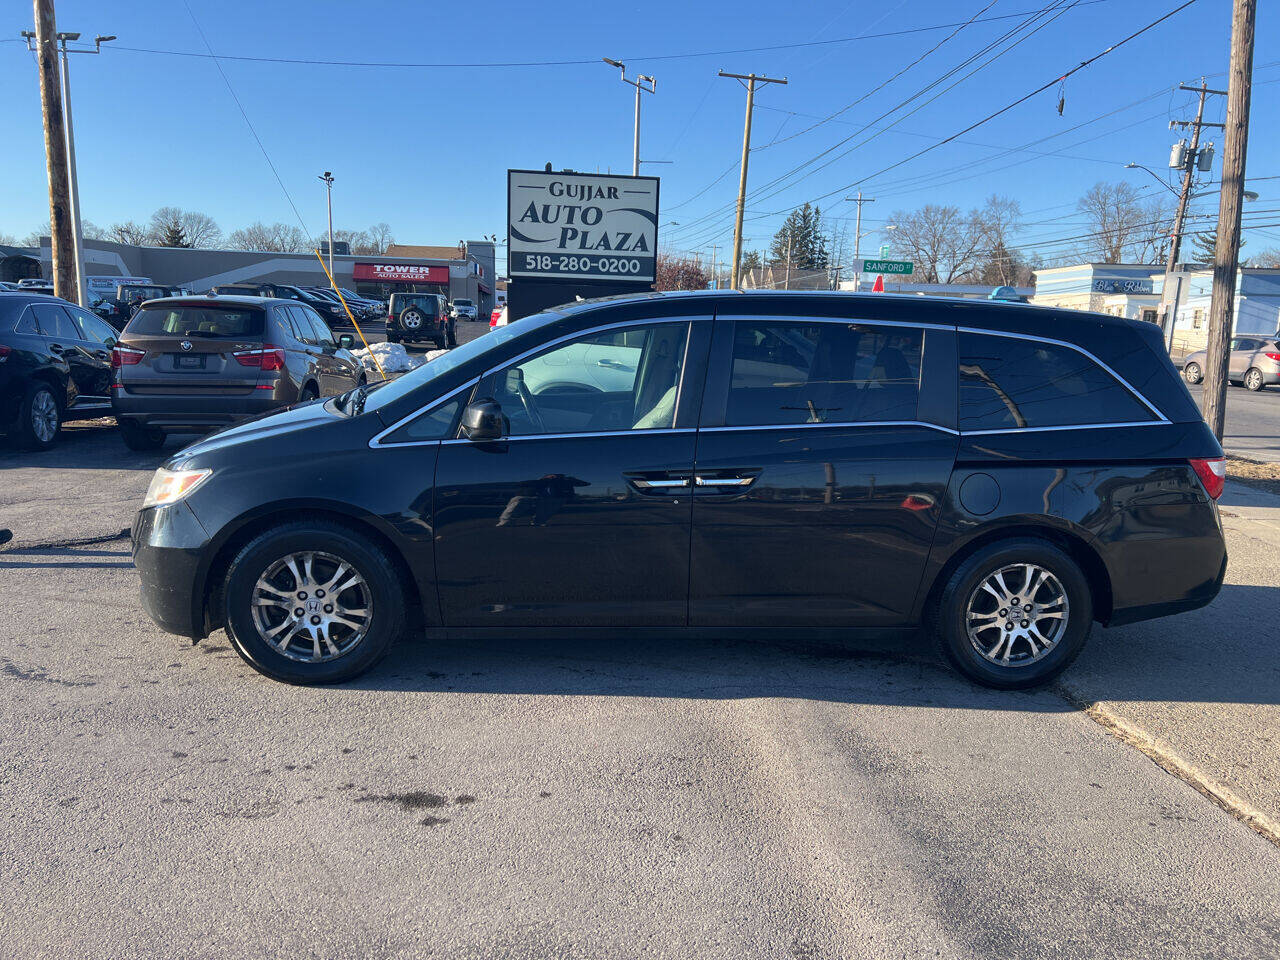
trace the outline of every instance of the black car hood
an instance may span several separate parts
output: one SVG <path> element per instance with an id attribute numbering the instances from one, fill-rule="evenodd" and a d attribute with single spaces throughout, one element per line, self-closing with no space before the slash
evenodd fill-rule
<path id="1" fill-rule="evenodd" d="M 224 428 L 202 438 L 175 454 L 167 464 L 182 463 L 239 446 L 276 439 L 286 435 L 348 419 L 326 408 L 327 401 L 317 400 L 286 407 Z"/>

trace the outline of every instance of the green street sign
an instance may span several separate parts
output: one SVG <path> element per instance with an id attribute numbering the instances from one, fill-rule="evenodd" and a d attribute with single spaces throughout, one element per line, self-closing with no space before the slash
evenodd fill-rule
<path id="1" fill-rule="evenodd" d="M 914 270 L 914 264 L 910 261 L 876 260 L 863 258 L 860 273 L 902 275 L 912 275 Z"/>

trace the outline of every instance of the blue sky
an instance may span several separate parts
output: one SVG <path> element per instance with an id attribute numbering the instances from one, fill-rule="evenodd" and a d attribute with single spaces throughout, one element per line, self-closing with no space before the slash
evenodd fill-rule
<path id="1" fill-rule="evenodd" d="M 221 61 L 310 232 L 324 227 L 323 169 L 334 171 L 335 226 L 357 228 L 386 220 L 399 241 L 444 244 L 505 231 L 505 171 L 509 166 L 630 172 L 633 90 L 597 58 L 608 55 L 657 78 L 657 93 L 644 99 L 642 159 L 671 161 L 641 168 L 662 178 L 662 221 L 664 246 L 701 251 L 730 243 L 745 95 L 737 81 L 716 78 L 717 69 L 789 77 L 789 86 L 767 86 L 758 93 L 749 187 L 762 186 L 871 123 L 871 127 L 817 162 L 831 164 L 748 205 L 748 247 L 763 247 L 791 206 L 829 194 L 822 207 L 832 218 L 853 214 L 841 199 L 857 182 L 878 201 L 865 208 L 864 230 L 886 223 L 892 211 L 937 202 L 969 207 L 995 191 L 1020 200 L 1028 223 L 1021 239 L 1034 245 L 1082 233 L 1073 202 L 1096 180 L 1128 180 L 1154 194 L 1163 188 L 1123 163 L 1134 159 L 1162 173 L 1174 138 L 1166 121 L 1193 115 L 1194 97 L 1173 88 L 1208 73 L 1211 85 L 1226 85 L 1230 0 L 1202 0 L 1066 81 L 1062 117 L 1055 87 L 972 132 L 885 173 L 878 173 L 1034 89 L 1177 6 L 1181 0 L 1084 0 L 962 83 L 909 115 L 879 116 L 1019 24 L 1023 17 L 970 25 L 876 93 L 868 93 L 948 36 L 954 28 L 847 42 L 823 42 L 968 20 L 1034 11 L 1052 0 L 816 0 L 788 6 L 773 2 L 525 3 L 461 4 L 398 2 L 190 2 L 214 52 L 227 56 L 421 63 L 589 61 L 572 65 L 401 68 Z M 119 35 L 101 57 L 76 56 L 72 76 L 83 215 L 99 225 L 146 217 L 161 204 L 196 209 L 212 215 L 227 233 L 254 220 L 298 222 L 212 60 L 122 49 L 207 52 L 182 0 L 123 3 L 58 0 L 59 29 Z M 19 43 L 0 43 L 0 89 L 6 91 L 5 149 L 0 152 L 0 232 L 21 236 L 48 223 L 37 79 L 32 55 Z M 1280 178 L 1280 127 L 1280 14 L 1275 4 L 1260 4 L 1249 172 L 1261 194 L 1254 223 L 1280 223 Z M 10 4 L 12 35 L 29 28 L 29 4 Z M 1249 238 L 1253 249 L 1280 246 L 1280 226 Z M 863 102 L 806 133 L 805 128 L 865 95 Z M 1209 120 L 1222 120 L 1226 98 L 1210 98 Z M 737 53 L 721 52 L 786 44 L 815 45 Z M 1216 197 L 1198 202 L 1200 210 L 1216 210 Z"/>

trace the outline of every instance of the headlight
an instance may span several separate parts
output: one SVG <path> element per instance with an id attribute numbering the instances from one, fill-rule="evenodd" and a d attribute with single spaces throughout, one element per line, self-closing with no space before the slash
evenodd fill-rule
<path id="1" fill-rule="evenodd" d="M 187 471 L 170 471 L 160 467 L 155 473 L 147 491 L 142 508 L 172 504 L 183 498 L 204 481 L 212 473 L 210 469 Z"/>

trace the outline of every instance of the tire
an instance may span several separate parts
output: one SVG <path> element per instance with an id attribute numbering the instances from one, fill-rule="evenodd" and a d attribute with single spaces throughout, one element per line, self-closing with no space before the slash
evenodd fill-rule
<path id="1" fill-rule="evenodd" d="M 1089 582 L 1073 559 L 1053 544 L 1035 538 L 1015 538 L 988 544 L 963 561 L 948 578 L 930 620 L 942 653 L 961 674 L 982 685 L 999 689 L 1024 689 L 1048 683 L 1066 669 L 1082 651 L 1092 625 L 1093 603 Z M 1030 564 L 1049 575 L 1030 601 L 1039 598 L 1044 616 L 1018 621 L 1011 618 L 1001 623 L 1000 611 L 1008 608 L 994 608 L 996 600 L 983 589 L 983 583 L 1000 571 L 1010 591 L 1026 586 L 1022 566 Z M 989 614 L 995 623 L 976 630 L 978 644 L 996 652 L 996 659 L 1009 658 L 1006 665 L 985 657 L 970 640 L 968 626 L 970 603 L 983 624 Z M 1041 647 L 1038 657 L 1032 656 L 1033 644 L 1018 628 L 1028 622 L 1053 644 Z M 1065 596 L 1066 605 L 1046 602 L 1057 592 Z M 1011 635 L 1000 628 L 1012 622 L 1015 630 Z M 1026 603 L 1026 598 L 1009 593 L 1005 603 L 1011 598 Z M 1066 613 L 1065 620 L 1049 616 L 1057 612 Z"/>
<path id="2" fill-rule="evenodd" d="M 421 329 L 426 320 L 425 314 L 421 311 L 414 307 L 409 307 L 400 314 L 399 319 L 399 325 L 407 334 L 412 335 Z"/>
<path id="3" fill-rule="evenodd" d="M 158 449 L 163 446 L 166 438 L 165 431 L 157 427 L 150 426 L 128 419 L 118 419 L 118 426 L 120 435 L 127 448 L 136 451 L 150 451 Z"/>
<path id="4" fill-rule="evenodd" d="M 447 335 L 446 340 L 447 344 L 446 349 L 453 349 L 457 347 L 456 328 L 456 322 L 451 321 L 448 325 L 447 330 Z"/>
<path id="5" fill-rule="evenodd" d="M 1256 368 L 1251 368 L 1245 372 L 1243 383 L 1244 387 L 1252 392 L 1257 392 L 1263 390 L 1266 385 L 1261 371 Z"/>
<path id="6" fill-rule="evenodd" d="M 1203 379 L 1203 371 L 1199 364 L 1195 362 L 1190 362 L 1184 367 L 1183 376 L 1187 383 L 1192 384 L 1199 384 Z"/>
<path id="7" fill-rule="evenodd" d="M 338 683 L 360 675 L 377 663 L 403 631 L 405 592 L 396 566 L 382 547 L 343 525 L 325 521 L 297 521 L 269 529 L 249 542 L 233 558 L 223 584 L 224 622 L 233 646 L 250 667 L 275 680 L 300 685 Z M 320 624 L 333 643 L 321 643 L 304 612 L 300 625 L 294 611 L 317 605 L 315 616 L 327 608 L 317 589 L 336 570 L 336 562 L 346 564 L 363 582 L 340 592 L 344 604 L 360 604 L 359 609 L 371 611 L 359 635 L 340 624 Z M 254 606 L 256 584 L 277 567 L 269 582 L 278 595 L 299 606 L 290 610 L 285 604 Z M 282 559 L 313 555 L 310 569 L 315 580 L 298 582 Z M 278 628 L 293 638 L 283 641 L 284 650 L 263 637 L 263 633 Z M 294 563 L 303 575 L 308 568 L 301 558 Z M 298 592 L 309 593 L 306 600 L 298 600 Z M 320 648 L 322 659 L 314 659 L 315 649 Z M 296 592 L 287 589 L 290 585 L 304 588 Z"/>
<path id="8" fill-rule="evenodd" d="M 402 340 L 399 334 L 395 333 L 388 332 L 386 335 L 386 341 L 393 344 L 398 343 Z"/>
<path id="9" fill-rule="evenodd" d="M 62 410 L 53 389 L 47 383 L 35 382 L 27 387 L 18 405 L 17 415 L 11 426 L 11 438 L 17 446 L 23 449 L 40 451 L 47 450 L 55 445 L 62 426 Z"/>
<path id="10" fill-rule="evenodd" d="M 312 384 L 308 383 L 299 391 L 298 403 L 305 403 L 317 399 L 319 395 L 318 389 Z"/>

